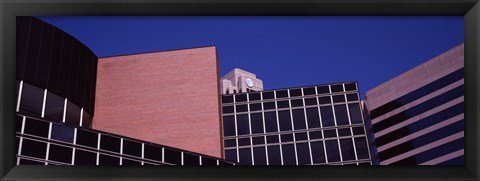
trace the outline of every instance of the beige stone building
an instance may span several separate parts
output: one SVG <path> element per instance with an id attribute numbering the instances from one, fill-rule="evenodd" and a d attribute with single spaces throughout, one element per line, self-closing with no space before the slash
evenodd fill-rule
<path id="1" fill-rule="evenodd" d="M 255 74 L 246 71 L 238 68 L 235 68 L 220 79 L 220 86 L 221 90 L 220 91 L 222 95 L 225 94 L 241 93 L 246 92 L 251 92 L 262 91 L 263 89 L 263 81 L 257 78 Z"/>

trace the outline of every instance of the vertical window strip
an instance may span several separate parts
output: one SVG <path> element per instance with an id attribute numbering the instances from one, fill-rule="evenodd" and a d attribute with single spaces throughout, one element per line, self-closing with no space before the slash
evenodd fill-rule
<path id="1" fill-rule="evenodd" d="M 65 98 L 64 105 L 63 117 L 62 122 L 65 123 L 66 117 L 67 102 L 67 98 Z"/>
<path id="2" fill-rule="evenodd" d="M 45 89 L 44 92 L 43 102 L 42 107 L 41 118 L 44 118 L 45 112 L 46 101 L 47 95 L 47 89 Z"/>
<path id="3" fill-rule="evenodd" d="M 74 163 L 75 157 L 75 150 L 76 150 L 75 146 L 73 147 L 72 158 L 71 165 L 75 165 L 75 161 Z M 77 128 L 74 128 L 74 134 L 73 145 L 76 145 L 77 132 Z"/>
<path id="4" fill-rule="evenodd" d="M 99 151 L 100 147 L 101 135 L 99 132 L 97 135 L 97 152 L 96 165 L 99 165 L 99 156 L 100 158 Z"/>
<path id="5" fill-rule="evenodd" d="M 24 80 L 20 81 L 19 90 L 17 100 L 16 112 L 19 112 L 21 99 L 22 95 L 23 83 L 23 81 Z"/>
<path id="6" fill-rule="evenodd" d="M 83 106 L 80 111 L 80 117 L 79 126 L 82 127 L 83 121 Z"/>
<path id="7" fill-rule="evenodd" d="M 141 156 L 142 160 L 141 165 L 144 165 L 144 143 L 141 143 Z"/>
<path id="8" fill-rule="evenodd" d="M 305 102 L 304 93 L 304 88 L 301 88 L 301 92 L 303 104 L 304 106 L 303 105 L 304 115 L 305 119 L 306 129 L 309 130 L 309 126 L 307 118 L 307 114 L 305 106 L 306 106 Z M 311 146 L 310 141 L 306 142 L 308 143 L 308 147 L 310 156 L 310 164 L 313 164 L 313 160 Z M 306 134 L 307 132 L 307 139 L 310 140 L 309 133 L 307 130 Z M 317 101 L 318 103 L 318 100 Z"/>
<path id="9" fill-rule="evenodd" d="M 125 139 L 121 138 L 120 139 L 120 165 L 123 165 L 123 140 Z"/>

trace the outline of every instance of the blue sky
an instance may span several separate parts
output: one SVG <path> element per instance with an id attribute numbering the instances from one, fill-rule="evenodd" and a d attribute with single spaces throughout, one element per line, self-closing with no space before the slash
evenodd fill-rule
<path id="1" fill-rule="evenodd" d="M 41 19 L 69 33 L 87 46 L 99 57 L 103 57 L 215 45 L 217 49 L 220 63 L 220 76 L 224 75 L 234 68 L 240 68 L 251 72 L 264 81 L 264 89 L 274 89 L 357 80 L 359 84 L 362 100 L 366 91 L 434 57 L 464 41 L 464 25 L 463 16 L 459 16 L 389 17 L 351 17 L 345 16 L 339 17 L 317 16 L 307 17 L 303 16 L 291 17 L 274 16 L 254 17 L 224 17 L 218 16 L 174 17 L 170 16 L 156 17 L 38 17 Z"/>

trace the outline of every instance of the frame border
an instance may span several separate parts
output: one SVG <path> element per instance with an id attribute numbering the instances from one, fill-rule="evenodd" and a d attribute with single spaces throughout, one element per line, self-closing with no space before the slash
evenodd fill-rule
<path id="1" fill-rule="evenodd" d="M 0 18 L 1 28 L 0 35 L 1 45 L 0 54 L 1 58 L 0 71 L 0 176 L 1 180 L 38 180 L 42 179 L 57 180 L 73 180 L 84 179 L 107 180 L 129 179 L 158 180 L 195 180 L 199 179 L 222 180 L 236 178 L 233 180 L 254 180 L 258 179 L 275 180 L 281 179 L 292 180 L 322 179 L 331 180 L 373 180 L 479 180 L 479 125 L 478 121 L 479 93 L 479 87 L 480 33 L 480 3 L 476 0 L 412 0 L 408 1 L 394 0 L 345 0 L 340 2 L 332 0 L 269 1 L 263 0 L 255 2 L 251 0 L 223 0 L 219 1 L 205 0 L 200 1 L 186 0 L 165 0 L 161 1 L 149 0 L 136 1 L 128 0 L 111 0 L 89 1 L 70 0 L 66 1 L 45 0 L 37 1 L 23 0 L 19 1 L 7 0 L 0 0 Z M 124 16 L 131 15 L 204 15 L 244 15 L 251 16 L 255 15 L 270 16 L 274 15 L 293 16 L 336 15 L 395 15 L 410 16 L 414 15 L 445 16 L 464 16 L 465 34 L 465 88 L 466 121 L 465 130 L 465 166 L 455 167 L 421 166 L 423 167 L 375 166 L 370 167 L 348 166 L 339 167 L 331 166 L 289 166 L 277 167 L 273 166 L 265 167 L 258 166 L 206 167 L 154 167 L 150 166 L 134 167 L 106 167 L 66 166 L 33 166 L 27 165 L 15 166 L 15 121 L 14 109 L 15 97 L 15 16 L 55 16 L 53 15 L 71 16 L 88 15 L 107 16 L 120 15 Z"/>

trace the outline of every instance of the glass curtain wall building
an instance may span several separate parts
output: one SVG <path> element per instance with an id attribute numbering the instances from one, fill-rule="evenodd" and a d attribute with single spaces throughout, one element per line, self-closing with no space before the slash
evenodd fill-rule
<path id="1" fill-rule="evenodd" d="M 224 137 L 225 159 L 244 165 L 312 165 L 323 164 L 344 165 L 371 164 L 367 138 L 365 132 L 365 126 L 360 105 L 357 82 L 346 82 L 324 85 L 312 86 L 227 95 L 222 96 L 223 131 Z"/>
<path id="2" fill-rule="evenodd" d="M 382 165 L 464 165 L 464 159 L 464 63 L 463 56 L 465 47 L 461 44 L 414 68 L 386 82 L 379 86 L 367 91 L 365 101 L 373 126 L 372 126 L 378 153 L 377 157 Z"/>

